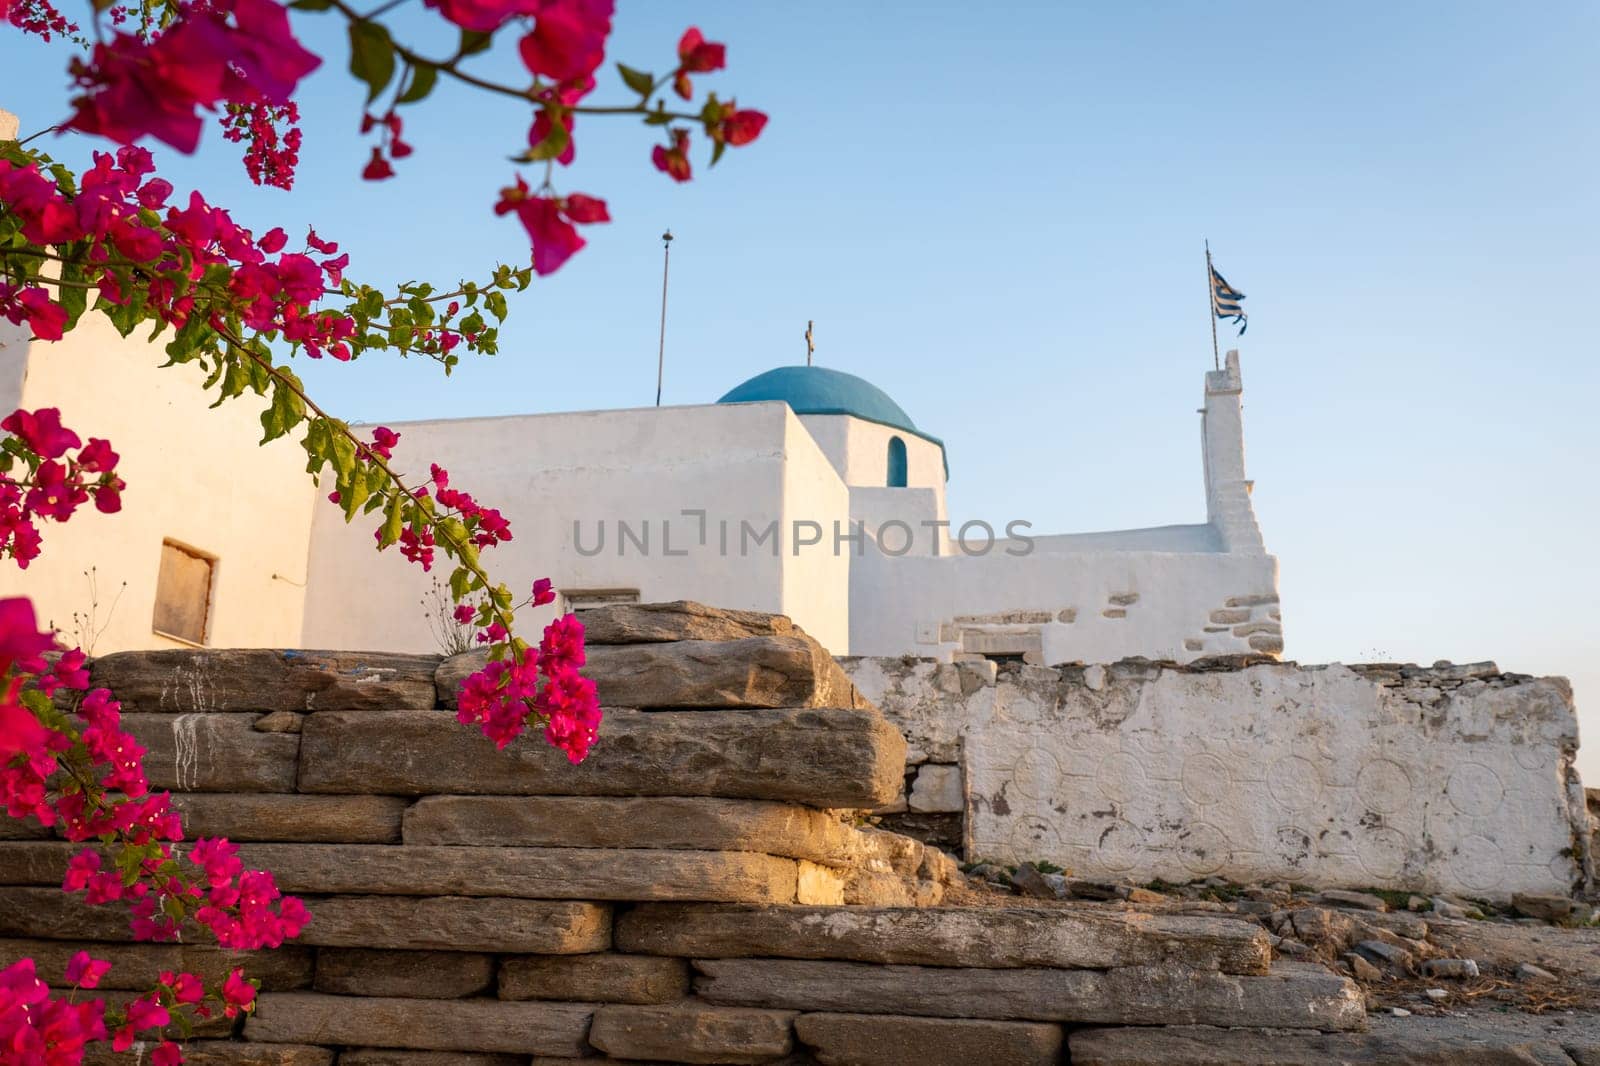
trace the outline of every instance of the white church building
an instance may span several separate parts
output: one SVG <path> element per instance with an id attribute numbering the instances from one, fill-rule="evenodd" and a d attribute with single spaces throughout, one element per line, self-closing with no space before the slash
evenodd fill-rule
<path id="1" fill-rule="evenodd" d="M 878 387 L 854 375 L 809 364 L 774 368 L 701 405 L 388 423 L 402 435 L 394 466 L 421 482 L 431 461 L 450 469 L 453 483 L 506 514 L 516 538 L 484 555 L 491 573 L 517 590 L 548 575 L 563 595 L 556 606 L 683 599 L 788 615 L 837 654 L 1008 657 L 1038 663 L 1109 661 L 1135 655 L 1184 661 L 1211 654 L 1282 652 L 1276 560 L 1265 552 L 1244 469 L 1238 355 L 1229 352 L 1224 368 L 1205 374 L 1201 448 L 1207 505 L 1205 522 L 1126 531 L 1064 534 L 953 518 L 946 499 L 946 447 Z M 59 343 L 29 342 L 22 331 L 0 322 L 0 408 L 60 407 L 67 426 L 111 441 L 123 457 L 124 511 L 109 517 L 85 510 L 64 527 L 46 523 L 44 553 L 29 569 L 0 568 L 0 595 L 28 594 L 70 641 L 95 631 L 94 652 L 191 645 L 436 650 L 439 642 L 423 607 L 434 579 L 391 553 L 375 552 L 370 520 L 349 525 L 305 474 L 303 453 L 289 440 L 258 448 L 258 411 L 247 398 L 212 409 L 189 368 L 158 369 L 160 349 L 120 337 L 95 315 Z"/>

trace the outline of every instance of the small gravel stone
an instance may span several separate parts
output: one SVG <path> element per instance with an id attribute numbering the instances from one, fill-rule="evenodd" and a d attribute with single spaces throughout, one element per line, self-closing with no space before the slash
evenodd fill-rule
<path id="1" fill-rule="evenodd" d="M 1403 1008 L 1398 1007 L 1390 1008 L 1390 1014 L 1395 1017 L 1407 1017 L 1411 1016 L 1412 1012 Z"/>
<path id="2" fill-rule="evenodd" d="M 1448 999 L 1450 994 L 1445 989 L 1439 988 L 1429 988 L 1424 991 L 1424 995 L 1429 999 L 1435 1002 L 1439 1002 Z"/>
<path id="3" fill-rule="evenodd" d="M 1480 977 L 1480 968 L 1475 960 L 1456 958 L 1441 958 L 1428 960 L 1423 963 L 1422 971 L 1425 976 L 1436 978 L 1473 979 Z"/>
<path id="4" fill-rule="evenodd" d="M 1556 975 L 1541 967 L 1528 963 L 1521 963 L 1514 972 L 1518 980 L 1527 981 L 1551 981 L 1556 980 Z"/>
<path id="5" fill-rule="evenodd" d="M 1382 972 L 1362 955 L 1353 952 L 1344 955 L 1343 959 L 1356 979 L 1365 983 L 1373 983 L 1382 980 Z"/>
<path id="6" fill-rule="evenodd" d="M 1340 890 L 1329 890 L 1318 893 L 1316 898 L 1321 902 L 1337 906 L 1382 912 L 1389 910 L 1387 903 L 1379 897 L 1368 893 Z"/>
<path id="7" fill-rule="evenodd" d="M 1056 890 L 1031 863 L 1022 863 L 1011 876 L 1011 883 L 1021 894 L 1035 898 L 1050 899 L 1057 898 Z"/>

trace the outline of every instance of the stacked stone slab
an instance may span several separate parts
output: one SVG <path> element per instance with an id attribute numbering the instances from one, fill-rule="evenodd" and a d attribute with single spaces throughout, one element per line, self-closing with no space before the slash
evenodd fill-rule
<path id="1" fill-rule="evenodd" d="M 173 789 L 193 835 L 225 835 L 312 908 L 313 922 L 284 950 L 233 956 L 202 946 L 133 944 L 122 912 L 59 891 L 71 846 L 39 827 L 9 825 L 0 860 L 0 959 L 31 955 L 51 974 L 81 947 L 113 962 L 107 996 L 128 997 L 169 968 L 215 975 L 236 964 L 262 983 L 259 1011 L 246 1022 L 210 1021 L 188 1053 L 201 1066 L 531 1066 L 561 1061 L 915 1063 L 1060 1061 L 1070 1025 L 1262 1026 L 1341 1031 L 1365 1024 L 1356 986 L 1321 969 L 1273 963 L 1264 931 L 1223 918 L 1143 915 L 1094 906 L 1044 909 L 936 906 L 959 875 L 948 856 L 903 836 L 857 828 L 851 812 L 883 805 L 900 789 L 905 742 L 851 686 L 824 650 L 782 618 L 668 603 L 587 611 L 591 671 L 608 711 L 600 745 L 576 768 L 532 738 L 498 752 L 448 710 L 473 658 L 260 651 L 164 652 L 109 656 L 94 663 L 94 680 L 119 695 L 156 787 Z"/>

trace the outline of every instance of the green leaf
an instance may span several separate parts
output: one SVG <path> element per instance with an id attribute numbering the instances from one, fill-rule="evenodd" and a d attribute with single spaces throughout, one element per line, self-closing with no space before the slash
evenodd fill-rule
<path id="1" fill-rule="evenodd" d="M 367 103 L 371 104 L 389 83 L 394 74 L 396 65 L 392 40 L 386 28 L 375 22 L 357 21 L 350 24 L 349 31 L 351 50 L 350 73 L 368 85 L 369 91 Z"/>
<path id="2" fill-rule="evenodd" d="M 371 495 L 367 467 L 358 465 L 353 470 L 350 477 L 340 484 L 339 489 L 341 496 L 340 500 L 347 522 L 353 520 L 359 510 Z"/>
<path id="3" fill-rule="evenodd" d="M 714 141 L 714 145 L 710 162 L 710 166 L 715 166 L 722 156 L 727 146 L 724 140 L 719 139 Z"/>
<path id="4" fill-rule="evenodd" d="M 493 291 L 485 295 L 484 301 L 485 307 L 499 320 L 503 322 L 507 314 L 507 303 L 503 292 Z"/>
<path id="5" fill-rule="evenodd" d="M 654 78 L 652 74 L 637 70 L 619 62 L 616 66 L 626 86 L 643 97 L 648 97 L 654 89 Z"/>
<path id="6" fill-rule="evenodd" d="M 380 549 L 385 548 L 397 541 L 404 525 L 404 516 L 403 497 L 397 492 L 389 501 L 385 515 L 385 520 L 380 530 L 380 536 L 379 545 Z"/>
<path id="7" fill-rule="evenodd" d="M 438 68 L 429 64 L 424 64 L 412 68 L 410 81 L 405 91 L 397 99 L 396 104 L 407 104 L 423 100 L 431 93 L 437 82 Z"/>
<path id="8" fill-rule="evenodd" d="M 294 0 L 288 5 L 291 9 L 318 12 L 327 10 L 332 7 L 332 0 Z"/>
<path id="9" fill-rule="evenodd" d="M 462 57 L 473 55 L 485 51 L 490 47 L 492 40 L 492 34 L 479 31 L 463 30 L 458 51 Z"/>

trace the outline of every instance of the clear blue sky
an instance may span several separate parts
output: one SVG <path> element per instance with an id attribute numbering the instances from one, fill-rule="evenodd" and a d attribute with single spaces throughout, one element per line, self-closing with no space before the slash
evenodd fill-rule
<path id="1" fill-rule="evenodd" d="M 730 69 L 706 83 L 774 116 L 763 139 L 682 188 L 650 169 L 648 130 L 586 118 L 565 188 L 607 196 L 615 218 L 561 274 L 515 300 L 499 357 L 463 368 L 446 386 L 430 364 L 318 367 L 307 378 L 350 418 L 377 419 L 633 406 L 653 399 L 662 227 L 675 230 L 666 402 L 705 403 L 753 373 L 802 358 L 804 321 L 816 319 L 819 362 L 871 378 L 949 446 L 951 513 L 1068 532 L 1202 519 L 1196 411 L 1210 358 L 1201 241 L 1209 236 L 1220 268 L 1247 295 L 1252 328 L 1242 341 L 1249 463 L 1268 548 L 1280 557 L 1289 655 L 1300 660 L 1495 658 L 1507 669 L 1573 676 L 1592 743 L 1581 762 L 1600 785 L 1600 603 L 1597 276 L 1600 272 L 1600 7 L 1588 2 L 1284 4 L 624 3 L 612 55 L 648 69 L 664 67 L 685 24 L 729 43 Z M 212 136 L 195 160 L 160 157 L 174 182 L 202 186 L 258 228 L 311 224 L 346 243 L 357 277 L 454 280 L 493 259 L 526 257 L 519 228 L 489 212 L 527 123 L 517 105 L 446 89 L 408 117 L 416 153 L 387 184 L 360 183 L 359 99 L 330 16 L 295 16 L 305 38 L 331 60 L 310 82 L 302 182 L 292 195 L 248 187 L 229 147 Z M 10 37 L 0 67 L 0 101 L 35 129 L 60 115 L 64 53 Z"/>

